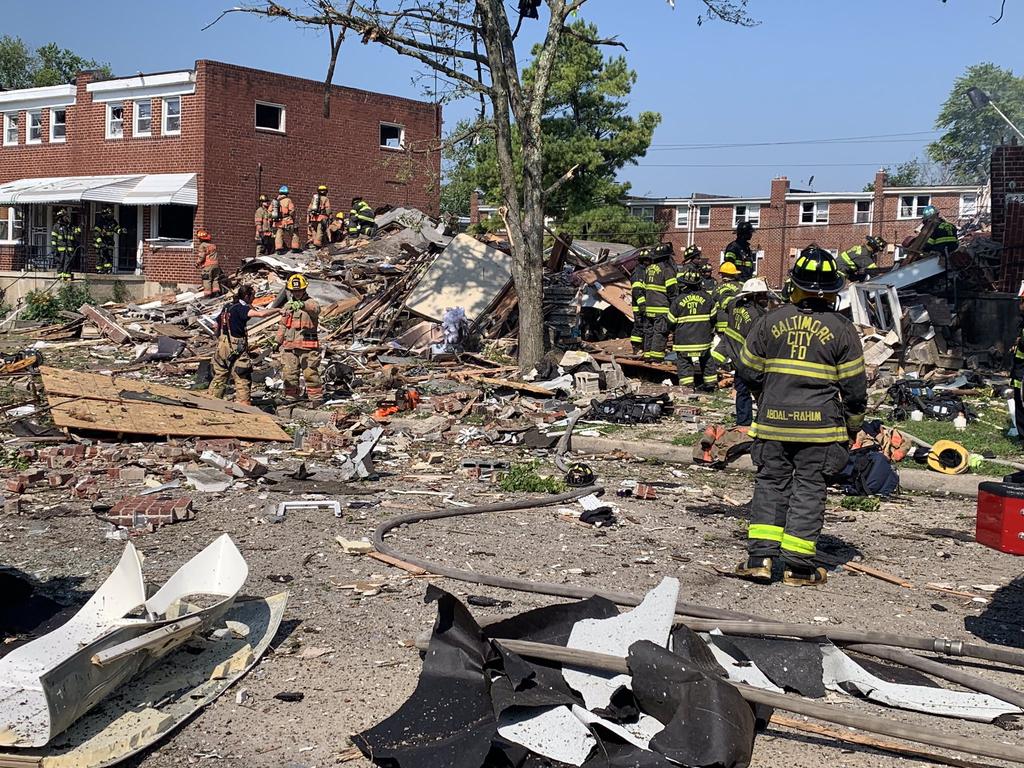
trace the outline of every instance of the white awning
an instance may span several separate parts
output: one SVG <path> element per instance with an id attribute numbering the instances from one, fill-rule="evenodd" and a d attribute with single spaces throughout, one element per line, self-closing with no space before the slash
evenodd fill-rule
<path id="1" fill-rule="evenodd" d="M 91 201 L 132 205 L 159 205 L 164 204 L 197 205 L 197 191 L 196 174 L 135 174 L 126 175 L 32 178 L 19 180 L 0 185 L 0 205 L 77 203 Z"/>

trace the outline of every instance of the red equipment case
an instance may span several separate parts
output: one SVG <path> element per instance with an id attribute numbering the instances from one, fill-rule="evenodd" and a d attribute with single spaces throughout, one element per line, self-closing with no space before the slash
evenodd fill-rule
<path id="1" fill-rule="evenodd" d="M 976 542 L 1002 552 L 1017 555 L 1024 555 L 1024 485 L 1013 484 L 1002 482 L 984 482 L 979 485 L 976 522 Z"/>

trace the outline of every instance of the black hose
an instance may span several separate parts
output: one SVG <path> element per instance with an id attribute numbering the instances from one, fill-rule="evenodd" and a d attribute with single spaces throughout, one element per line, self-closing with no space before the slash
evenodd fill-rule
<path id="1" fill-rule="evenodd" d="M 644 597 L 628 593 L 506 577 L 450 567 L 405 553 L 387 544 L 383 536 L 398 527 L 423 521 L 507 511 L 540 508 L 576 500 L 587 495 L 604 492 L 602 486 L 590 486 L 551 496 L 529 498 L 492 504 L 409 513 L 383 522 L 375 530 L 373 540 L 376 551 L 420 567 L 432 573 L 456 580 L 517 591 L 579 599 L 598 596 L 623 606 L 637 606 Z M 707 607 L 678 601 L 676 613 L 718 620 L 747 621 L 752 616 L 728 610 Z"/>

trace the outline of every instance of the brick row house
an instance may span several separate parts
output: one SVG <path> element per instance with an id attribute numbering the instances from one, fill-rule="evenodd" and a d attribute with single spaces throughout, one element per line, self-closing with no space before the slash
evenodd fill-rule
<path id="1" fill-rule="evenodd" d="M 0 273 L 51 272 L 56 265 L 49 236 L 57 208 L 67 208 L 84 231 L 76 271 L 91 272 L 95 265 L 90 228 L 101 208 L 110 205 L 124 231 L 116 245 L 115 272 L 164 288 L 198 283 L 199 275 L 194 266 L 193 235 L 200 226 L 210 229 L 229 272 L 254 253 L 252 218 L 260 192 L 273 196 L 281 184 L 289 185 L 303 232 L 304 212 L 319 183 L 328 184 L 334 209 L 347 211 L 352 197 L 360 193 L 375 207 L 382 204 L 413 206 L 435 216 L 439 211 L 441 109 L 435 104 L 338 86 L 331 88 L 330 118 L 323 117 L 323 83 L 202 59 L 190 70 L 97 80 L 87 71 L 69 85 L 1 91 L 2 137 L 0 144 Z"/>
<path id="2" fill-rule="evenodd" d="M 983 212 L 988 198 L 984 189 L 970 186 L 887 187 L 885 172 L 878 172 L 875 179 L 873 191 L 828 193 L 794 190 L 786 177 L 773 178 L 769 196 L 739 198 L 698 194 L 683 198 L 630 198 L 625 201 L 633 215 L 663 224 L 663 241 L 672 242 L 678 253 L 689 244 L 697 244 L 714 264 L 719 262 L 725 248 L 734 238 L 734 230 L 739 221 L 750 220 L 757 228 L 751 244 L 757 255 L 757 274 L 776 286 L 780 286 L 799 251 L 813 242 L 835 254 L 863 241 L 867 235 L 878 235 L 889 241 L 890 247 L 880 260 L 880 265 L 887 266 L 899 255 L 899 244 L 918 227 L 923 207 L 933 204 L 947 220 L 957 223 L 974 219 Z"/>

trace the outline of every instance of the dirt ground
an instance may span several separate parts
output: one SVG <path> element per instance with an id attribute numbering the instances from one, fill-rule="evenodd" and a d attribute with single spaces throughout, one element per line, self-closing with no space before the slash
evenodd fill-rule
<path id="1" fill-rule="evenodd" d="M 979 639 L 1024 648 L 1024 631 L 1020 619 L 1024 596 L 1018 560 L 973 543 L 973 501 L 907 495 L 870 512 L 840 508 L 841 495 L 832 497 L 821 549 L 840 562 L 856 558 L 913 582 L 912 590 L 842 569 L 834 570 L 824 589 L 752 585 L 719 574 L 744 558 L 745 511 L 752 489 L 752 476 L 617 457 L 590 461 L 620 512 L 621 526 L 600 530 L 558 517 L 557 507 L 429 522 L 396 531 L 393 543 L 410 553 L 476 571 L 643 593 L 668 575 L 681 580 L 683 600 L 785 620 L 848 628 Z M 266 512 L 288 496 L 259 486 L 217 494 L 193 494 L 197 517 L 137 538 L 148 578 L 157 583 L 223 531 L 232 536 L 250 564 L 246 595 L 290 594 L 285 622 L 271 650 L 253 672 L 169 739 L 127 764 L 144 768 L 209 764 L 312 767 L 336 765 L 351 746 L 347 737 L 391 715 L 414 690 L 421 662 L 408 641 L 431 626 L 434 611 L 422 601 L 428 582 L 364 557 L 343 554 L 334 537 L 367 538 L 379 522 L 418 508 L 443 506 L 447 494 L 454 502 L 483 503 L 508 498 L 495 485 L 466 478 L 458 469 L 462 458 L 542 458 L 542 472 L 552 466 L 545 454 L 510 447 L 474 448 L 414 443 L 413 450 L 444 451 L 443 463 L 413 470 L 414 455 L 397 455 L 386 439 L 376 465 L 382 475 L 334 498 L 376 503 L 338 520 L 328 512 L 296 512 L 277 525 L 267 521 Z M 123 542 L 105 539 L 106 525 L 94 518 L 88 502 L 69 501 L 60 490 L 33 493 L 20 514 L 0 516 L 0 563 L 23 570 L 44 584 L 44 592 L 64 603 L 80 602 L 103 581 L 122 552 Z M 876 751 L 773 727 L 756 742 L 754 766 L 888 766 L 913 762 Z M 1024 745 L 1024 736 L 989 725 L 943 720 L 889 710 L 830 694 L 830 700 L 845 707 L 957 733 Z M 459 596 L 484 595 L 510 602 L 506 607 L 473 609 L 478 616 L 511 615 L 556 600 L 436 578 L 430 581 Z M 627 480 L 660 483 L 656 501 L 616 498 L 614 491 Z M 349 586 L 360 579 L 384 582 L 379 595 L 358 597 Z M 932 581 L 977 594 L 980 600 L 955 597 L 925 588 Z M 642 432 L 647 440 L 671 440 L 679 424 Z M 999 670 L 979 669 L 984 676 L 1019 688 L 1020 680 Z M 282 691 L 302 691 L 303 701 L 289 703 L 273 698 Z M 106 485 L 105 501 L 139 490 Z M 331 649 L 315 659 L 299 658 L 302 648 Z M 273 469 L 295 465 L 293 458 L 273 456 Z M 239 688 L 251 694 L 247 704 L 235 703 Z M 630 430 L 620 430 L 615 437 L 630 439 Z M 348 765 L 370 765 L 358 757 Z"/>

